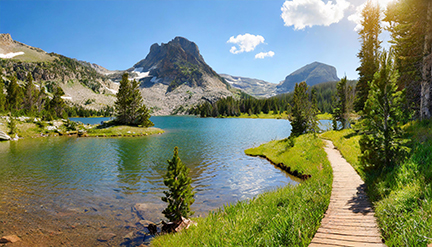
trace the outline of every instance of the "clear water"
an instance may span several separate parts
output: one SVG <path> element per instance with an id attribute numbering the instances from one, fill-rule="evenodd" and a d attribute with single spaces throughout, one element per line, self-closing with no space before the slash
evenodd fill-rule
<path id="1" fill-rule="evenodd" d="M 35 231 L 50 232 L 52 236 L 40 245 L 48 244 L 55 245 L 60 241 L 94 245 L 98 234 L 109 231 L 119 236 L 128 232 L 138 219 L 130 209 L 137 203 L 146 203 L 153 208 L 146 215 L 146 219 L 156 221 L 162 218 L 161 211 L 165 205 L 160 199 L 166 188 L 163 184 L 163 176 L 166 172 L 167 160 L 172 158 L 174 146 L 178 146 L 181 160 L 189 167 L 196 195 L 192 208 L 196 215 L 205 215 L 209 211 L 226 204 L 254 197 L 260 193 L 289 183 L 296 184 L 294 180 L 264 159 L 249 157 L 244 154 L 244 149 L 256 146 L 274 139 L 281 139 L 290 135 L 291 126 L 287 120 L 264 119 L 222 119 L 168 116 L 170 117 L 151 117 L 156 126 L 165 130 L 165 134 L 145 137 L 125 138 L 94 138 L 56 137 L 20 140 L 16 142 L 0 142 L 0 234 L 7 233 L 33 236 Z M 39 244 L 35 240 L 29 240 L 34 246 Z M 99 122 L 107 119 L 90 119 Z M 62 234 L 52 235 L 52 232 L 62 232 Z"/>

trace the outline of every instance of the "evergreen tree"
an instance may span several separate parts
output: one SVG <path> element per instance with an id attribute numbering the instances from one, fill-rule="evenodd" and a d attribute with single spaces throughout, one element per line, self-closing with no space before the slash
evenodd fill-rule
<path id="1" fill-rule="evenodd" d="M 374 79 L 370 84 L 371 88 L 364 110 L 365 115 L 362 123 L 364 127 L 364 135 L 360 138 L 361 158 L 362 163 L 366 168 L 377 169 L 390 166 L 396 164 L 398 158 L 404 153 L 405 149 L 403 145 L 402 132 L 401 126 L 403 121 L 403 112 L 401 108 L 402 102 L 402 91 L 397 91 L 397 80 L 399 75 L 395 67 L 394 60 L 391 54 L 389 56 L 385 51 L 381 54 L 379 71 L 375 74 Z"/>
<path id="2" fill-rule="evenodd" d="M 7 88 L 7 94 L 6 101 L 8 106 L 8 110 L 12 112 L 14 112 L 20 109 L 21 109 L 22 97 L 22 91 L 20 86 L 18 85 L 16 76 L 13 76 L 11 79 Z"/>
<path id="3" fill-rule="evenodd" d="M 174 154 L 172 160 L 168 160 L 168 167 L 167 172 L 164 178 L 164 183 L 169 189 L 169 191 L 164 191 L 165 197 L 162 197 L 162 201 L 169 203 L 167 207 L 163 212 L 166 218 L 168 218 L 172 222 L 176 222 L 180 221 L 182 217 L 186 218 L 193 214 L 190 209 L 190 207 L 194 201 L 194 193 L 191 186 L 192 180 L 188 175 L 190 170 L 183 164 L 178 155 L 178 147 L 174 147 Z"/>
<path id="4" fill-rule="evenodd" d="M 398 81 L 398 85 L 399 89 L 405 89 L 406 99 L 403 105 L 406 114 L 409 115 L 413 112 L 415 117 L 419 116 L 420 109 L 421 93 L 422 70 L 425 44 L 427 29 L 429 21 L 427 16 L 429 0 L 400 0 L 389 4 L 387 8 L 385 20 L 390 24 L 388 28 L 392 37 L 392 48 L 395 54 L 396 67 L 400 74 Z"/>
<path id="5" fill-rule="evenodd" d="M 24 89 L 24 95 L 23 102 L 25 111 L 26 109 L 27 114 L 31 114 L 34 112 L 36 97 L 35 97 L 37 93 L 35 87 L 33 83 L 33 78 L 31 74 L 32 73 L 28 73 L 27 79 L 27 83 Z"/>
<path id="6" fill-rule="evenodd" d="M 4 84 L 2 79 L 0 75 L 0 113 L 2 113 L 6 111 L 6 96 L 4 92 Z"/>
<path id="7" fill-rule="evenodd" d="M 375 73 L 378 69 L 378 55 L 381 41 L 379 41 L 378 37 L 381 32 L 380 9 L 379 5 L 374 3 L 370 0 L 368 0 L 362 12 L 362 19 L 361 23 L 363 27 L 359 32 L 361 44 L 361 48 L 358 54 L 361 65 L 357 70 L 359 73 L 359 80 L 356 87 L 356 98 L 354 108 L 354 110 L 358 112 L 362 110 L 368 97 L 369 88 L 369 84 L 373 79 Z"/>
<path id="8" fill-rule="evenodd" d="M 128 74 L 124 73 L 120 82 L 119 90 L 117 94 L 117 99 L 115 103 L 116 109 L 116 122 L 120 124 L 130 125 L 137 126 L 150 127 L 154 125 L 149 119 L 150 117 L 149 111 L 147 107 L 143 104 L 143 100 L 139 90 L 139 83 L 135 80 L 131 83 L 128 78 Z"/>
<path id="9" fill-rule="evenodd" d="M 319 112 L 317 104 L 317 92 L 316 88 L 312 88 L 311 92 L 310 101 L 310 106 L 306 109 L 307 115 L 306 115 L 308 120 L 307 123 L 307 127 L 306 132 L 311 132 L 315 133 L 319 132 L 319 126 L 317 116 L 318 112 Z"/>
<path id="10" fill-rule="evenodd" d="M 291 123 L 292 127 L 291 136 L 298 136 L 307 132 L 308 126 L 308 117 L 306 112 L 310 106 L 308 98 L 307 89 L 308 88 L 306 82 L 301 82 L 300 84 L 296 83 L 294 93 L 292 111 L 292 119 Z"/>
<path id="11" fill-rule="evenodd" d="M 66 105 L 64 101 L 61 97 L 65 94 L 61 87 L 57 87 L 54 94 L 53 98 L 50 101 L 48 107 L 48 109 L 53 116 L 58 118 L 62 118 Z"/>
<path id="12" fill-rule="evenodd" d="M 346 126 L 347 116 L 346 102 L 347 104 L 347 80 L 346 76 L 343 78 L 337 83 L 336 88 L 337 91 L 334 99 L 333 120 L 333 129 L 336 130 L 338 129 L 338 122 L 340 122 L 343 130 Z"/>

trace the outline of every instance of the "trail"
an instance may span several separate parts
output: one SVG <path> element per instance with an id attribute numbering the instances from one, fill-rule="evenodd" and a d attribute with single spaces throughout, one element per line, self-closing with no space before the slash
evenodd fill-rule
<path id="1" fill-rule="evenodd" d="M 325 141 L 327 145 L 325 148 L 327 155 L 333 169 L 333 181 L 331 198 L 329 207 L 321 223 L 321 225 L 309 246 L 311 247 L 318 246 L 385 246 L 382 242 L 372 206 L 365 192 L 365 184 L 353 168 L 342 156 L 339 151 L 335 149 L 332 141 Z"/>

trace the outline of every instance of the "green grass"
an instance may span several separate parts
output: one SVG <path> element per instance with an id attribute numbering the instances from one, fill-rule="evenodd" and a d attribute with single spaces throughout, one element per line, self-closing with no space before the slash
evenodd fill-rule
<path id="1" fill-rule="evenodd" d="M 307 246 L 310 242 L 319 226 L 324 213 L 328 207 L 331 190 L 332 176 L 332 171 L 323 148 L 323 142 L 311 135 L 297 137 L 294 148 L 287 147 L 287 140 L 275 141 L 264 144 L 259 147 L 246 150 L 246 154 L 266 156 L 275 163 L 283 162 L 287 166 L 293 166 L 303 173 L 313 175 L 309 179 L 296 186 L 289 185 L 259 195 L 251 200 L 241 201 L 231 205 L 227 205 L 214 212 L 210 212 L 207 217 L 194 219 L 199 225 L 179 233 L 159 236 L 152 241 L 152 246 Z"/>
<path id="2" fill-rule="evenodd" d="M 367 192 L 375 207 L 375 214 L 385 242 L 388 246 L 427 246 L 427 244 L 432 242 L 432 126 L 432 122 L 414 122 L 405 126 L 407 133 L 407 137 L 411 140 L 410 147 L 412 151 L 406 161 L 399 165 L 388 168 L 382 172 L 371 172 L 367 173 L 363 172 L 358 160 L 357 156 L 360 152 L 358 143 L 360 136 L 354 134 L 352 130 L 337 131 L 333 131 L 322 134 L 324 138 L 331 139 L 342 154 L 356 169 L 362 176 L 367 185 Z"/>
<path id="3" fill-rule="evenodd" d="M 266 119 L 288 119 L 288 116 L 286 112 L 284 112 L 280 114 L 274 114 L 272 110 L 270 113 L 266 114 L 262 112 L 259 114 L 252 114 L 250 115 L 246 113 L 241 113 L 240 116 L 234 117 L 236 116 L 232 116 L 226 118 L 250 118 L 257 119 L 255 118 Z"/>
<path id="4" fill-rule="evenodd" d="M 318 121 L 319 120 L 329 120 L 333 119 L 333 118 L 332 114 L 328 113 L 320 113 L 322 114 L 317 114 Z"/>
<path id="5" fill-rule="evenodd" d="M 125 126 L 121 125 L 123 126 L 114 126 L 106 128 L 99 129 L 97 128 L 90 129 L 88 130 L 86 135 L 84 136 L 93 137 L 108 137 L 129 136 L 144 136 L 164 133 L 164 131 L 158 128 L 151 127 L 149 128 L 141 127 Z"/>

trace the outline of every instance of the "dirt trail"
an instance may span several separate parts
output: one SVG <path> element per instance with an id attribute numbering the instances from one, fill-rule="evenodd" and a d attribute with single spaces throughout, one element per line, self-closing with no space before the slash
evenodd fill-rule
<path id="1" fill-rule="evenodd" d="M 321 223 L 321 225 L 309 246 L 385 246 L 382 242 L 379 230 L 374 216 L 374 212 L 371 204 L 365 192 L 365 184 L 349 163 L 341 156 L 340 152 L 336 149 L 331 141 L 325 141 L 326 145 L 325 150 L 333 169 L 333 181 L 331 198 L 329 207 Z"/>

